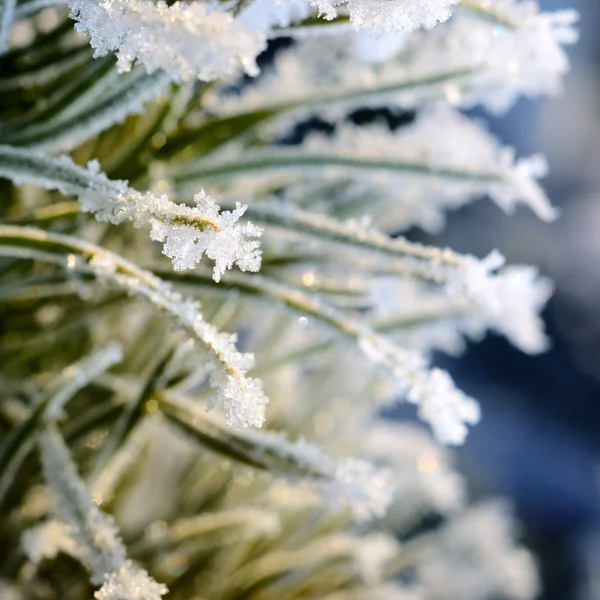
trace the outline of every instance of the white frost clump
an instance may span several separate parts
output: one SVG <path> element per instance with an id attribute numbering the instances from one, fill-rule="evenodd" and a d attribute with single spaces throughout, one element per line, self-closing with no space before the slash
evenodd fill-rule
<path id="1" fill-rule="evenodd" d="M 425 360 L 419 353 L 401 349 L 384 338 L 365 331 L 359 340 L 359 346 L 365 356 L 375 363 L 380 364 L 391 370 L 395 377 L 399 394 L 405 397 L 408 402 L 417 405 L 419 418 L 430 425 L 440 444 L 459 445 L 463 443 L 468 431 L 467 426 L 476 424 L 480 418 L 480 410 L 478 402 L 465 394 L 457 388 L 448 373 L 439 369 L 429 369 Z"/>
<path id="2" fill-rule="evenodd" d="M 160 600 L 168 591 L 167 587 L 163 584 L 158 583 L 151 578 L 145 570 L 134 567 L 131 561 L 128 561 L 117 571 L 110 573 L 105 576 L 104 585 L 94 594 L 95 600 Z"/>
<path id="3" fill-rule="evenodd" d="M 447 287 L 451 294 L 457 287 L 459 293 L 465 293 L 472 302 L 476 311 L 474 318 L 482 320 L 484 326 L 504 335 L 517 347 L 523 351 L 532 354 L 541 352 L 547 349 L 548 343 L 540 313 L 552 293 L 552 283 L 547 278 L 539 277 L 537 268 L 529 266 L 508 266 L 494 273 L 497 268 L 503 264 L 504 259 L 498 252 L 494 252 L 481 262 L 474 259 L 468 260 L 461 279 Z"/>
<path id="4" fill-rule="evenodd" d="M 69 5 L 71 18 L 77 21 L 76 29 L 89 37 L 96 57 L 104 56 L 110 52 L 117 52 L 119 71 L 129 71 L 136 60 L 141 62 L 149 73 L 162 69 L 178 80 L 188 81 L 196 78 L 206 81 L 237 74 L 241 71 L 254 76 L 259 72 L 254 58 L 265 48 L 265 35 L 249 31 L 229 13 L 222 11 L 214 4 L 210 5 L 198 2 L 185 3 L 177 2 L 170 6 L 162 0 L 156 3 L 146 0 L 70 0 Z"/>
<path id="5" fill-rule="evenodd" d="M 352 23 L 356 29 L 368 27 L 380 32 L 412 30 L 420 27 L 431 28 L 439 22 L 447 20 L 451 14 L 451 7 L 457 4 L 460 0 L 310 0 L 318 9 L 320 14 L 330 21 L 338 16 L 338 8 L 342 8 L 342 14 L 348 11 Z"/>
<path id="6" fill-rule="evenodd" d="M 195 207 L 174 203 L 164 194 L 158 197 L 149 192 L 143 194 L 128 187 L 120 192 L 110 195 L 94 192 L 79 194 L 82 211 L 95 213 L 97 219 L 118 224 L 130 219 L 136 227 L 151 224 L 151 239 L 164 243 L 163 253 L 172 259 L 175 270 L 193 269 L 200 261 L 203 254 L 214 260 L 213 279 L 218 282 L 225 271 L 235 264 L 242 270 L 255 272 L 260 269 L 262 253 L 259 240 L 264 230 L 250 222 L 238 224 L 247 207 L 238 203 L 233 211 L 219 212 L 220 206 L 203 190 L 194 196 Z"/>
<path id="7" fill-rule="evenodd" d="M 467 104 L 476 97 L 492 110 L 502 112 L 511 107 L 520 95 L 532 97 L 544 94 L 554 94 L 560 91 L 562 80 L 569 68 L 569 60 L 563 46 L 574 43 L 579 37 L 574 25 L 578 18 L 576 11 L 541 12 L 537 0 L 493 0 L 470 0 L 446 26 L 419 40 L 415 66 L 433 69 L 474 67 L 476 71 L 472 77 L 475 91 L 466 91 L 464 98 L 457 97 L 459 103 Z"/>

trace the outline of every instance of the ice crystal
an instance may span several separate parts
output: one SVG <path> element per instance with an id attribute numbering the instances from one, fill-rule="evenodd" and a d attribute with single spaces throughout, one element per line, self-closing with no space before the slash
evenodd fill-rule
<path id="1" fill-rule="evenodd" d="M 533 97 L 544 94 L 554 94 L 560 90 L 562 80 L 569 67 L 568 57 L 563 47 L 577 40 L 577 32 L 573 26 L 578 17 L 575 11 L 540 12 L 538 1 L 532 0 L 499 0 L 492 3 L 485 0 L 471 0 L 456 18 L 451 19 L 443 31 L 434 30 L 430 36 L 422 36 L 414 68 L 450 68 L 472 66 L 479 72 L 473 75 L 474 92 L 467 91 L 463 98 L 457 98 L 458 102 L 470 102 L 478 96 L 490 108 L 496 111 L 506 111 L 520 95 Z"/>
<path id="2" fill-rule="evenodd" d="M 94 594 L 95 600 L 158 600 L 168 592 L 167 587 L 163 584 L 158 583 L 152 579 L 144 569 L 136 568 L 131 561 L 126 561 L 124 565 L 116 571 L 105 575 L 103 586 Z"/>
<path id="3" fill-rule="evenodd" d="M 149 73 L 161 69 L 171 74 L 176 79 L 186 81 L 197 78 L 206 81 L 243 72 L 256 76 L 258 69 L 254 58 L 265 48 L 265 35 L 250 32 L 230 14 L 221 10 L 215 4 L 209 5 L 198 2 L 168 4 L 162 0 L 156 3 L 146 0 L 70 0 L 70 17 L 77 21 L 76 29 L 89 36 L 97 58 L 116 50 L 119 70 L 128 72 L 136 60 L 142 63 Z"/>
<path id="4" fill-rule="evenodd" d="M 125 191 L 108 196 L 97 192 L 79 194 L 82 210 L 95 213 L 97 219 L 118 224 L 130 219 L 136 227 L 151 225 L 151 239 L 164 243 L 162 252 L 171 259 L 176 270 L 193 269 L 199 262 L 203 254 L 215 261 L 213 280 L 218 282 L 224 272 L 235 264 L 243 271 L 259 271 L 261 262 L 260 237 L 264 230 L 249 222 L 238 224 L 247 207 L 238 203 L 233 211 L 219 212 L 219 205 L 203 190 L 194 196 L 195 207 L 173 203 L 165 193 L 158 197 L 150 192 L 143 194 L 130 188 Z"/>
<path id="5" fill-rule="evenodd" d="M 351 21 L 355 28 L 368 27 L 381 32 L 412 30 L 420 27 L 431 28 L 438 22 L 447 20 L 451 14 L 451 8 L 459 2 L 459 0 L 395 0 L 391 1 L 387 0 L 310 0 L 318 9 L 320 14 L 327 19 L 333 19 L 338 15 L 340 7 L 348 11 Z"/>
<path id="6" fill-rule="evenodd" d="M 360 348 L 367 357 L 376 364 L 380 364 L 391 370 L 395 376 L 399 392 L 408 402 L 417 405 L 419 418 L 431 426 L 435 436 L 441 443 L 455 445 L 462 444 L 467 434 L 467 425 L 472 425 L 478 422 L 480 417 L 480 410 L 477 402 L 457 389 L 448 373 L 439 369 L 428 369 L 426 361 L 419 353 L 403 350 L 385 339 L 366 331 L 359 340 Z"/>

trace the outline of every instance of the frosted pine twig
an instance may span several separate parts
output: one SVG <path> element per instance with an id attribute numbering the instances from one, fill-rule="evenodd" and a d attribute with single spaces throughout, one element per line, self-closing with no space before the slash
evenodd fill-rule
<path id="1" fill-rule="evenodd" d="M 266 296 L 277 300 L 288 307 L 314 319 L 355 342 L 362 353 L 374 364 L 384 368 L 396 381 L 398 394 L 419 407 L 419 417 L 432 426 L 439 441 L 448 444 L 462 444 L 466 436 L 468 424 L 473 425 L 480 419 L 479 406 L 477 402 L 457 389 L 447 373 L 438 369 L 429 370 L 427 362 L 419 353 L 401 348 L 372 330 L 366 322 L 355 319 L 318 299 L 261 276 L 231 279 L 240 290 L 248 290 L 260 296 Z M 193 283 L 195 275 L 181 277 L 182 282 Z"/>
<path id="2" fill-rule="evenodd" d="M 446 102 L 455 107 L 468 107 L 481 103 L 496 111 L 506 111 L 522 95 L 533 97 L 557 93 L 570 65 L 564 47 L 577 39 L 575 11 L 541 12 L 537 2 L 512 0 L 490 3 L 474 0 L 458 4 L 454 16 L 447 22 L 427 32 L 419 31 L 403 36 L 404 42 L 395 46 L 382 42 L 383 58 L 370 59 L 359 45 L 366 33 L 352 34 L 342 30 L 339 34 L 301 40 L 291 50 L 276 57 L 274 74 L 267 73 L 238 97 L 230 94 L 216 100 L 214 92 L 208 99 L 212 108 L 221 114 L 231 114 L 264 108 L 274 104 L 273 99 L 290 110 L 306 110 L 317 103 L 327 115 L 339 115 L 344 108 L 390 105 L 405 108 L 420 107 L 434 100 Z"/>
<path id="3" fill-rule="evenodd" d="M 138 569 L 128 560 L 125 548 L 113 520 L 102 512 L 93 501 L 80 478 L 71 458 L 67 447 L 56 429 L 50 427 L 40 435 L 40 452 L 45 481 L 52 493 L 54 511 L 70 527 L 69 532 L 75 542 L 79 559 L 89 568 L 92 584 L 103 584 L 101 588 L 94 596 L 99 600 L 132 600 L 143 597 L 147 600 L 159 600 L 161 596 L 167 593 L 167 587 L 152 580 L 144 569 Z"/>
<path id="4" fill-rule="evenodd" d="M 162 280 L 121 257 L 100 247 L 69 236 L 45 232 L 34 228 L 0 226 L 0 253 L 27 258 L 51 261 L 73 270 L 88 273 L 102 281 L 115 285 L 131 295 L 143 297 L 168 314 L 193 339 L 197 340 L 206 351 L 207 364 L 212 367 L 211 384 L 217 391 L 217 400 L 223 404 L 227 425 L 234 429 L 250 426 L 260 427 L 263 423 L 268 399 L 264 394 L 261 380 L 246 377 L 246 373 L 254 364 L 254 355 L 238 352 L 235 346 L 236 336 L 220 333 L 211 325 L 203 320 L 198 303 L 175 292 Z"/>
<path id="5" fill-rule="evenodd" d="M 263 229 L 250 223 L 237 224 L 247 208 L 239 203 L 233 211 L 219 212 L 219 205 L 203 190 L 195 196 L 196 207 L 190 207 L 172 202 L 166 195 L 156 196 L 150 192 L 142 193 L 129 187 L 125 181 L 111 181 L 100 171 L 97 163 L 90 163 L 87 169 L 77 166 L 66 156 L 55 158 L 30 150 L 0 145 L 0 175 L 19 183 L 30 182 L 48 189 L 55 189 L 65 194 L 77 194 L 84 211 L 95 213 L 98 219 L 118 224 L 130 219 L 136 227 L 151 225 L 151 238 L 164 243 L 163 253 L 173 260 L 174 267 L 178 270 L 194 268 L 204 254 L 215 260 L 214 279 L 218 282 L 223 272 L 236 264 L 243 270 L 258 271 L 261 263 L 261 251 L 258 239 L 263 233 Z"/>
<path id="6" fill-rule="evenodd" d="M 392 270 L 401 275 L 430 281 L 442 285 L 450 297 L 444 302 L 451 314 L 458 307 L 463 312 L 467 306 L 471 318 L 479 320 L 484 328 L 491 328 L 506 336 L 523 351 L 533 353 L 546 349 L 547 341 L 539 314 L 552 292 L 551 281 L 539 276 L 535 268 L 524 266 L 504 266 L 504 259 L 497 251 L 482 260 L 470 255 L 462 255 L 451 250 L 414 243 L 400 237 L 392 238 L 372 226 L 356 220 L 341 222 L 326 215 L 318 215 L 280 203 L 264 201 L 253 203 L 249 209 L 252 217 L 259 222 L 282 228 L 297 235 L 304 234 L 323 244 L 341 244 L 384 257 L 392 263 Z"/>
<path id="7" fill-rule="evenodd" d="M 166 4 L 163 0 L 156 3 L 147 0 L 69 0 L 70 16 L 77 21 L 76 29 L 89 36 L 97 57 L 114 51 L 118 55 L 118 70 L 128 71 L 135 60 L 141 62 L 149 73 L 160 69 L 170 73 L 175 80 L 189 81 L 197 78 L 206 81 L 243 72 L 253 75 L 257 74 L 256 56 L 265 48 L 265 36 L 261 33 L 248 31 L 242 23 L 216 5 L 209 5 L 199 2 Z"/>

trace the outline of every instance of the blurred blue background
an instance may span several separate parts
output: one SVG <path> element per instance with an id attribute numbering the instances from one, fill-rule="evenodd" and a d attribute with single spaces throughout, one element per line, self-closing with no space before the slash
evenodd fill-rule
<path id="1" fill-rule="evenodd" d="M 452 215 L 441 243 L 482 256 L 497 246 L 511 262 L 536 264 L 556 282 L 556 292 L 545 314 L 549 333 L 553 341 L 553 350 L 539 356 L 524 356 L 501 338 L 490 337 L 458 359 L 439 356 L 438 363 L 451 371 L 460 387 L 482 402 L 483 421 L 474 429 L 458 455 L 475 494 L 501 494 L 511 497 L 522 524 L 524 538 L 539 556 L 544 583 L 543 600 L 600 600 L 600 0 L 540 0 L 544 10 L 574 7 L 580 12 L 581 41 L 569 49 L 573 65 L 562 96 L 533 102 L 524 99 L 504 117 L 497 118 L 481 113 L 501 139 L 517 148 L 520 156 L 542 151 L 548 158 L 552 174 L 543 182 L 554 204 L 561 208 L 562 217 L 550 226 L 540 222 L 525 210 L 506 218 L 490 203 L 478 202 Z"/>

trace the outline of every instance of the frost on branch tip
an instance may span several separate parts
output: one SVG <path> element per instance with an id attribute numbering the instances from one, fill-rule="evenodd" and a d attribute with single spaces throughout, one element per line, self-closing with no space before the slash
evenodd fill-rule
<path id="1" fill-rule="evenodd" d="M 144 569 L 136 568 L 129 559 L 119 570 L 105 575 L 103 586 L 93 595 L 96 600 L 160 600 L 163 595 L 167 594 L 168 590 L 166 586 L 153 580 Z"/>
<path id="2" fill-rule="evenodd" d="M 311 4 L 317 7 L 320 14 L 326 19 L 331 20 L 337 17 L 342 8 L 341 14 L 348 13 L 352 24 L 357 29 L 366 27 L 378 32 L 409 31 L 420 27 L 431 28 L 439 22 L 447 20 L 451 15 L 451 10 L 460 0 L 310 0 Z"/>
<path id="3" fill-rule="evenodd" d="M 448 373 L 439 369 L 429 369 L 426 361 L 419 353 L 402 349 L 382 337 L 365 330 L 359 339 L 359 348 L 372 362 L 382 365 L 391 370 L 396 379 L 399 394 L 411 403 L 417 405 L 419 418 L 430 425 L 437 440 L 441 443 L 451 445 L 459 445 L 463 443 L 468 432 L 467 426 L 476 424 L 480 418 L 480 407 L 476 400 L 466 395 L 456 387 Z"/>
<path id="4" fill-rule="evenodd" d="M 122 184 L 118 191 L 106 189 L 79 194 L 82 211 L 95 213 L 97 219 L 117 224 L 130 220 L 137 227 L 151 225 L 151 239 L 164 243 L 163 254 L 172 259 L 175 270 L 193 269 L 200 261 L 203 254 L 214 261 L 213 278 L 217 283 L 225 271 L 237 265 L 241 270 L 255 272 L 260 269 L 262 252 L 258 238 L 262 237 L 263 229 L 249 222 L 237 223 L 248 207 L 238 203 L 233 211 L 220 211 L 220 206 L 203 190 L 194 196 L 196 206 L 192 207 L 172 202 L 167 195 L 156 196 L 150 192 L 141 193 Z M 95 164 L 88 167 L 95 170 Z M 113 182 L 118 185 L 123 182 Z"/>
<path id="5" fill-rule="evenodd" d="M 129 71 L 136 60 L 142 63 L 149 73 L 162 69 L 178 80 L 188 81 L 196 78 L 206 81 L 237 74 L 241 71 L 254 76 L 259 72 L 254 58 L 265 48 L 266 39 L 263 34 L 249 31 L 229 13 L 223 11 L 215 4 L 177 2 L 169 6 L 161 0 L 156 3 L 146 0 L 69 0 L 70 17 L 77 21 L 76 29 L 89 37 L 96 57 L 104 56 L 110 52 L 117 52 L 119 71 Z"/>
<path id="6" fill-rule="evenodd" d="M 114 282 L 130 294 L 144 297 L 171 316 L 195 340 L 200 341 L 205 367 L 211 371 L 210 384 L 217 392 L 209 407 L 221 402 L 225 412 L 225 420 L 228 427 L 236 430 L 248 426 L 261 427 L 265 419 L 266 407 L 269 401 L 263 390 L 263 385 L 260 379 L 247 377 L 247 371 L 254 366 L 254 354 L 239 352 L 236 346 L 237 335 L 219 332 L 216 327 L 205 321 L 198 302 L 183 296 L 153 274 L 135 269 L 135 276 L 119 272 L 118 257 L 105 251 L 102 256 L 96 256 L 89 263 L 99 281 L 103 279 Z"/>

